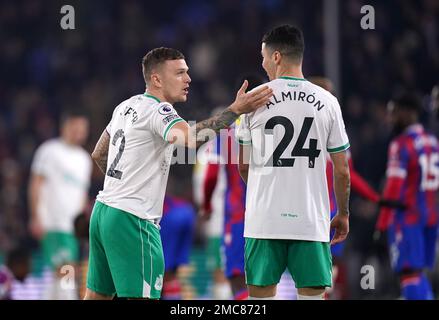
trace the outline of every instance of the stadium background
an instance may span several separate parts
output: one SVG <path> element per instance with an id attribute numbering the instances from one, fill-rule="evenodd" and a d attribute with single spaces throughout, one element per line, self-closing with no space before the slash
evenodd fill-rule
<path id="1" fill-rule="evenodd" d="M 406 0 L 367 1 L 353 0 L 340 1 L 324 0 L 291 1 L 273 0 L 247 1 L 220 0 L 216 1 L 189 0 L 185 1 L 66 1 L 21 0 L 0 2 L 0 257 L 15 244 L 25 242 L 32 250 L 34 259 L 33 272 L 35 283 L 29 287 L 41 285 L 39 245 L 28 235 L 27 185 L 33 152 L 41 142 L 57 135 L 59 114 L 62 108 L 80 106 L 87 109 L 91 116 L 91 131 L 86 150 L 91 151 L 117 104 L 128 97 L 145 91 L 140 65 L 142 56 L 153 47 L 168 46 L 180 49 L 186 56 L 192 80 L 188 103 L 175 106 L 180 114 L 188 120 L 200 120 L 208 116 L 213 108 L 231 102 L 241 76 L 250 73 L 265 76 L 261 67 L 260 40 L 265 31 L 280 23 L 293 23 L 303 28 L 306 44 L 304 76 L 328 75 L 336 77 L 337 95 L 341 103 L 356 169 L 378 190 L 382 190 L 390 128 L 386 115 L 386 103 L 393 92 L 399 88 L 415 89 L 424 99 L 425 112 L 424 119 L 437 132 L 437 126 L 430 119 L 428 94 L 438 81 L 439 67 L 439 2 L 435 0 L 410 1 Z M 389 269 L 388 257 L 383 243 L 373 242 L 372 237 L 377 208 L 353 195 L 351 199 L 351 228 L 346 253 L 350 299 L 398 298 L 398 284 Z M 203 238 L 199 236 L 195 240 L 188 282 L 194 289 L 191 298 L 205 297 L 209 276 L 203 268 Z M 171 169 L 177 189 L 183 197 L 191 198 L 191 166 L 175 165 Z M 369 263 L 376 267 L 377 282 L 375 290 L 360 290 L 360 267 Z M 75 7 L 75 30 L 63 30 L 60 26 L 60 9 L 65 3 Z M 360 26 L 362 5 L 374 6 L 376 17 L 375 30 L 363 30 Z M 95 196 L 102 186 L 103 177 L 95 166 L 90 194 L 90 210 Z M 20 296 L 38 298 L 38 289 Z M 336 28 L 328 31 L 328 23 Z"/>

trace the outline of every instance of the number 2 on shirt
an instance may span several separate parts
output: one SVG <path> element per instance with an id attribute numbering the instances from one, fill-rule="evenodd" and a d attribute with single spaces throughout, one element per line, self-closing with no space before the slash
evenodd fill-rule
<path id="1" fill-rule="evenodd" d="M 123 154 L 125 146 L 125 137 L 124 132 L 122 129 L 118 129 L 112 139 L 112 143 L 115 147 L 119 138 L 122 138 L 121 142 L 119 146 L 119 150 L 114 160 L 111 164 L 107 172 L 108 177 L 112 177 L 120 180 L 122 177 L 123 172 L 115 169 Z"/>

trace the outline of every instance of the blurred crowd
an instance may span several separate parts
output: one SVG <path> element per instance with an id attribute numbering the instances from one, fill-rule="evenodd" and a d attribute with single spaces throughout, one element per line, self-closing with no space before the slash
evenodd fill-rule
<path id="1" fill-rule="evenodd" d="M 273 26 L 283 23 L 294 23 L 303 29 L 306 46 L 304 66 L 305 77 L 324 74 L 323 4 L 321 0 L 291 1 L 274 0 L 162 1 L 71 1 L 75 11 L 75 30 L 63 30 L 60 26 L 62 1 L 22 0 L 17 1 L 0 1 L 0 129 L 0 252 L 5 252 L 23 240 L 31 246 L 36 245 L 28 233 L 27 185 L 33 152 L 41 142 L 58 134 L 59 114 L 63 108 L 82 107 L 90 113 L 91 131 L 86 149 L 90 152 L 108 122 L 115 106 L 126 98 L 144 92 L 144 83 L 141 72 L 141 60 L 148 50 L 160 46 L 176 47 L 185 54 L 192 80 L 188 102 L 175 107 L 186 120 L 200 120 L 208 116 L 213 108 L 230 103 L 244 74 L 262 74 L 260 46 L 262 34 Z M 339 2 L 341 88 L 337 89 L 350 139 L 355 168 L 377 189 L 381 191 L 387 157 L 387 146 L 391 135 L 386 114 L 386 103 L 394 91 L 400 89 L 416 90 L 424 99 L 426 122 L 430 122 L 429 93 L 438 80 L 439 68 L 439 2 L 435 0 L 410 1 L 404 0 L 375 1 L 345 0 Z M 359 270 L 362 264 L 388 265 L 384 246 L 373 244 L 372 236 L 377 212 L 376 207 L 352 196 L 351 232 L 348 246 L 349 266 Z M 191 198 L 191 166 L 177 165 L 170 169 L 180 178 L 175 180 L 181 190 L 186 190 L 186 197 Z M 360 28 L 361 7 L 366 4 L 373 5 L 376 17 L 375 30 L 364 30 Z M 95 167 L 90 195 L 91 201 L 102 186 L 103 176 Z M 365 293 L 358 289 L 360 272 L 352 277 L 351 298 L 363 298 Z"/>

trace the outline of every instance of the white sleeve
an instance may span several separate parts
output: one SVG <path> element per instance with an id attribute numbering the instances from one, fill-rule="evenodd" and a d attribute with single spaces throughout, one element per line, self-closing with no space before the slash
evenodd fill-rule
<path id="1" fill-rule="evenodd" d="M 106 127 L 106 130 L 109 135 L 111 135 L 111 130 L 112 118 Z"/>
<path id="2" fill-rule="evenodd" d="M 347 150 L 350 146 L 349 140 L 347 136 L 340 106 L 337 100 L 335 98 L 335 102 L 333 106 L 333 117 L 328 140 L 327 143 L 327 151 L 330 153 L 334 153 L 341 152 Z"/>
<path id="3" fill-rule="evenodd" d="M 112 123 L 116 113 L 119 108 L 119 106 L 122 104 L 119 104 L 114 110 L 112 114 L 112 116 L 110 120 L 110 121 L 106 127 L 107 134 L 108 133 L 111 137 L 111 131 Z"/>
<path id="4" fill-rule="evenodd" d="M 155 134 L 160 135 L 167 142 L 167 136 L 170 130 L 176 123 L 181 122 L 186 120 L 181 118 L 171 104 L 167 103 L 160 103 L 158 108 L 153 112 L 151 124 L 152 130 Z"/>
<path id="5" fill-rule="evenodd" d="M 38 147 L 35 153 L 32 163 L 31 167 L 31 171 L 34 175 L 35 174 L 43 176 L 47 176 L 49 174 L 51 165 L 50 150 L 49 146 L 51 146 L 46 143 L 44 143 L 39 147 Z"/>
<path id="6" fill-rule="evenodd" d="M 235 138 L 238 143 L 244 145 L 248 145 L 252 143 L 251 134 L 249 127 L 248 121 L 249 121 L 247 116 L 245 115 L 241 115 L 236 121 L 236 123 Z"/>

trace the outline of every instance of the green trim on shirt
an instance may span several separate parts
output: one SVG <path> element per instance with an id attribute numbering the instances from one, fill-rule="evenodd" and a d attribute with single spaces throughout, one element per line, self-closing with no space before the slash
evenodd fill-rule
<path id="1" fill-rule="evenodd" d="M 144 96 L 151 98 L 155 100 L 159 103 L 161 102 L 158 98 L 152 95 L 145 93 L 144 92 Z"/>
<path id="2" fill-rule="evenodd" d="M 163 136 L 164 140 L 167 140 L 167 135 L 169 131 L 175 124 L 179 122 L 184 121 L 184 119 L 180 118 L 173 120 L 167 127 L 165 131 Z"/>
<path id="3" fill-rule="evenodd" d="M 335 153 L 347 150 L 350 146 L 350 145 L 349 141 L 348 143 L 340 147 L 334 148 L 327 148 L 327 151 L 330 153 Z"/>
<path id="4" fill-rule="evenodd" d="M 253 142 L 249 141 L 246 141 L 239 139 L 238 138 L 238 143 L 242 145 L 249 145 Z"/>
<path id="5" fill-rule="evenodd" d="M 307 81 L 306 79 L 302 78 L 298 78 L 286 76 L 282 76 L 278 78 L 280 79 L 291 80 L 306 81 Z"/>

